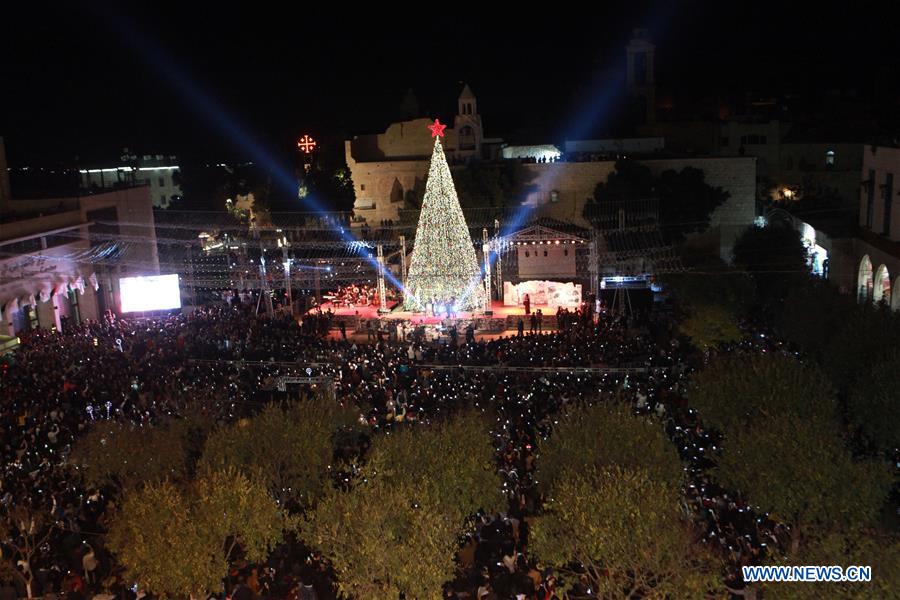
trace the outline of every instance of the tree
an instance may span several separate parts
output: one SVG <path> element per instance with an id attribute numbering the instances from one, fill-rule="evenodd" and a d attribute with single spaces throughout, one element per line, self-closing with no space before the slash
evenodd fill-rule
<path id="1" fill-rule="evenodd" d="M 488 425 L 481 413 L 467 412 L 427 429 L 404 429 L 375 439 L 366 469 L 372 479 L 380 479 L 387 485 L 400 485 L 406 488 L 419 490 L 438 501 L 442 510 L 461 531 L 464 520 L 481 510 L 491 513 L 501 510 L 506 502 L 501 490 L 502 482 L 496 471 L 495 454 Z"/>
<path id="2" fill-rule="evenodd" d="M 834 324 L 842 321 L 854 308 L 851 301 L 834 287 L 822 281 L 811 281 L 809 285 L 792 287 L 777 317 L 780 332 L 787 340 L 799 346 L 805 354 L 814 358 L 821 363 L 825 357 L 827 348 L 836 331 Z"/>
<path id="3" fill-rule="evenodd" d="M 744 336 L 738 327 L 736 315 L 725 308 L 717 305 L 706 305 L 693 309 L 691 315 L 681 323 L 679 327 L 680 331 L 690 339 L 694 345 L 701 349 L 717 346 L 724 343 L 736 342 Z"/>
<path id="4" fill-rule="evenodd" d="M 837 323 L 831 325 L 835 330 L 834 334 L 825 350 L 822 362 L 837 388 L 843 392 L 847 392 L 872 370 L 873 366 L 884 360 L 886 353 L 885 349 L 894 348 L 900 336 L 900 316 L 886 308 L 866 305 L 855 305 L 849 310 L 843 313 Z"/>
<path id="5" fill-rule="evenodd" d="M 349 169 L 345 167 L 334 169 L 324 169 L 316 164 L 313 168 L 303 174 L 302 186 L 306 194 L 320 201 L 327 200 L 329 206 L 335 207 L 341 210 L 351 210 L 353 206 L 355 195 L 352 177 Z"/>
<path id="6" fill-rule="evenodd" d="M 802 416 L 789 415 L 762 417 L 737 428 L 728 429 L 719 461 L 715 471 L 718 479 L 726 488 L 735 489 L 764 510 L 773 512 L 792 525 L 791 553 L 797 551 L 804 536 L 809 532 L 827 533 L 871 524 L 884 504 L 892 482 L 889 468 L 873 461 L 856 461 L 844 446 L 836 424 Z"/>
<path id="7" fill-rule="evenodd" d="M 297 498 L 305 505 L 311 504 L 321 492 L 330 475 L 330 468 L 334 459 L 334 434 L 342 426 L 352 422 L 352 415 L 330 403 L 313 400 L 305 400 L 284 408 L 270 403 L 256 416 L 219 428 L 207 438 L 200 464 L 201 468 L 214 469 L 236 467 L 248 476 L 258 478 L 275 497 L 283 502 L 292 497 Z"/>
<path id="8" fill-rule="evenodd" d="M 144 589 L 155 594 L 182 595 L 201 595 L 222 591 L 224 578 L 238 547 L 248 561 L 263 561 L 282 537 L 283 529 L 292 525 L 264 489 L 236 470 L 205 472 L 188 487 L 180 487 L 167 480 L 127 493 L 121 510 L 114 516 L 106 542 L 125 568 L 129 577 Z"/>
<path id="9" fill-rule="evenodd" d="M 112 485 L 120 490 L 133 488 L 145 483 L 157 483 L 167 478 L 180 479 L 185 475 L 187 466 L 187 440 L 189 429 L 186 421 L 174 420 L 162 425 L 152 426 L 142 426 L 116 421 L 97 421 L 86 434 L 78 439 L 69 458 L 69 462 L 88 486 L 97 488 L 107 485 Z"/>
<path id="10" fill-rule="evenodd" d="M 598 404 L 573 407 L 561 416 L 548 440 L 538 440 L 537 479 L 545 489 L 552 489 L 559 478 L 563 477 L 565 472 L 582 472 L 594 467 L 603 468 L 614 466 L 635 470 L 645 469 L 653 479 L 664 483 L 674 489 L 679 489 L 683 478 L 683 468 L 676 451 L 658 422 L 631 414 L 623 405 Z"/>
<path id="11" fill-rule="evenodd" d="M 712 212 L 728 199 L 729 194 L 720 187 L 713 187 L 706 183 L 704 171 L 693 167 L 685 167 L 681 171 L 669 170 L 662 172 L 655 184 L 659 201 L 659 218 L 664 238 L 671 243 L 683 241 L 687 234 L 704 231 L 708 229 Z"/>
<path id="12" fill-rule="evenodd" d="M 805 418 L 837 422 L 837 404 L 835 395 L 827 379 L 818 368 L 782 354 L 759 354 L 727 353 L 717 357 L 704 369 L 692 377 L 690 384 L 690 401 L 705 424 L 714 426 L 727 436 L 766 418 L 780 418 L 794 415 Z"/>
<path id="13" fill-rule="evenodd" d="M 749 272 L 755 281 L 759 300 L 765 304 L 776 304 L 784 301 L 790 289 L 808 282 L 810 271 L 807 250 L 803 243 L 799 232 L 786 224 L 774 223 L 765 227 L 749 226 L 736 240 L 733 249 L 734 262 Z"/>
<path id="14" fill-rule="evenodd" d="M 898 415 L 897 397 L 900 392 L 900 352 L 895 350 L 887 359 L 876 364 L 849 392 L 847 406 L 849 420 L 858 430 L 866 441 L 880 452 L 889 453 L 900 446 L 900 419 Z"/>
<path id="15" fill-rule="evenodd" d="M 415 238 L 407 284 L 406 307 L 412 310 L 423 310 L 425 304 L 433 299 L 443 303 L 453 299 L 462 310 L 481 308 L 485 300 L 480 268 L 471 236 L 458 200 L 452 177 L 440 141 L 440 135 L 437 135 Z"/>
<path id="16" fill-rule="evenodd" d="M 514 161 L 508 161 L 500 163 L 471 162 L 460 168 L 454 169 L 453 176 L 461 205 L 465 208 L 506 207 L 521 199 L 531 187 L 528 182 L 529 174 L 521 163 Z"/>
<path id="17" fill-rule="evenodd" d="M 48 542 L 54 530 L 54 526 L 50 514 L 44 509 L 32 507 L 24 503 L 19 503 L 6 506 L 0 520 L 0 539 L 4 540 L 4 545 L 12 549 L 12 554 L 8 559 L 0 555 L 0 562 L 4 563 L 7 569 L 15 573 L 20 579 L 25 587 L 28 599 L 33 598 L 32 589 L 36 566 L 34 560 L 41 547 Z M 24 563 L 25 568 L 19 570 L 14 566 L 19 562 Z"/>
<path id="18" fill-rule="evenodd" d="M 688 598 L 709 597 L 712 590 L 721 589 L 719 567 L 709 554 L 694 542 L 694 533 L 689 522 L 679 510 L 678 491 L 643 469 L 634 470 L 617 467 L 580 469 L 575 467 L 554 482 L 543 513 L 533 519 L 530 548 L 539 559 L 570 575 L 567 588 L 580 576 L 584 575 L 599 598 Z"/>
<path id="19" fill-rule="evenodd" d="M 692 265 L 690 271 L 676 274 L 667 274 L 662 277 L 663 286 L 670 291 L 683 311 L 689 313 L 693 310 L 713 305 L 721 307 L 734 314 L 744 314 L 752 304 L 755 290 L 751 279 L 745 271 L 736 270 L 726 265 L 719 259 L 702 261 Z"/>
<path id="20" fill-rule="evenodd" d="M 649 168 L 642 164 L 629 159 L 620 159 L 615 162 L 615 170 L 608 175 L 606 182 L 597 183 L 594 194 L 594 201 L 599 204 L 614 202 L 624 202 L 638 200 L 644 200 L 655 197 L 654 180 Z"/>
<path id="21" fill-rule="evenodd" d="M 860 530 L 851 531 L 830 533 L 810 540 L 797 555 L 782 555 L 774 548 L 770 563 L 778 565 L 813 565 L 872 566 L 872 578 L 871 582 L 838 583 L 834 582 L 791 584 L 778 583 L 762 584 L 766 598 L 793 600 L 817 600 L 821 598 L 832 598 L 849 600 L 892 597 L 900 587 L 900 542 L 896 537 Z"/>
<path id="22" fill-rule="evenodd" d="M 455 571 L 454 554 L 458 546 L 458 525 L 436 499 L 426 492 L 385 481 L 371 480 L 356 480 L 349 491 L 330 488 L 300 525 L 299 532 L 303 541 L 322 552 L 337 573 L 338 587 L 343 594 L 357 598 L 396 599 L 401 593 L 410 599 L 440 598 L 443 584 L 452 579 Z"/>

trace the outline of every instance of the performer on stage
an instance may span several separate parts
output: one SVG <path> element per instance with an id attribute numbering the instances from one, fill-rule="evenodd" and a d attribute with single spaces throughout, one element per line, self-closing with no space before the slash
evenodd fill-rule
<path id="1" fill-rule="evenodd" d="M 531 314 L 530 309 L 531 303 L 529 294 L 525 294 L 523 301 L 526 316 Z"/>

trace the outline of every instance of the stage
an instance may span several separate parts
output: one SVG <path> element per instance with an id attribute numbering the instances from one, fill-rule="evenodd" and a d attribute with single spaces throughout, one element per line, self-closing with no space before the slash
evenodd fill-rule
<path id="1" fill-rule="evenodd" d="M 446 315 L 433 316 L 411 311 L 394 310 L 380 315 L 375 305 L 349 307 L 337 306 L 330 302 L 321 304 L 321 310 L 325 312 L 330 311 L 337 317 L 336 321 L 346 320 L 348 329 L 356 329 L 358 321 L 376 319 L 392 321 L 407 321 L 415 325 L 436 325 L 444 323 L 448 319 Z M 453 321 L 476 321 L 478 329 L 488 329 L 493 331 L 516 330 L 519 316 L 523 319 L 526 331 L 530 326 L 530 315 L 526 315 L 523 306 L 504 306 L 501 301 L 492 301 L 492 315 L 487 315 L 481 312 L 461 312 L 454 314 Z M 536 313 L 539 308 L 542 312 L 542 329 L 556 329 L 556 307 L 532 305 L 532 313 Z M 316 312 L 315 308 L 310 312 Z"/>

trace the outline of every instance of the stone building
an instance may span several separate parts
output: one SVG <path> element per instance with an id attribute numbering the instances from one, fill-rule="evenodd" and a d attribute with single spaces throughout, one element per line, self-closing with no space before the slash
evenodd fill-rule
<path id="1" fill-rule="evenodd" d="M 900 310 L 900 211 L 897 196 L 900 189 L 900 148 L 871 145 L 864 150 L 859 208 L 859 232 L 853 241 L 853 262 L 856 266 L 856 294 L 861 301 L 883 301 L 896 310 Z"/>
<path id="2" fill-rule="evenodd" d="M 0 137 L 0 207 L 7 200 L 11 198 L 9 179 L 9 172 L 6 158 L 4 141 L 2 137 Z"/>
<path id="3" fill-rule="evenodd" d="M 179 167 L 176 156 L 148 155 L 139 156 L 132 154 L 125 148 L 119 165 L 80 169 L 79 173 L 82 189 L 93 190 L 112 189 L 142 185 L 148 185 L 153 204 L 156 208 L 167 208 L 171 202 L 182 196 L 182 190 L 178 181 Z"/>
<path id="4" fill-rule="evenodd" d="M 74 323 L 97 318 L 106 310 L 117 312 L 120 305 L 118 279 L 124 276 L 160 274 L 150 186 L 145 185 L 72 198 L 14 200 L 6 198 L 0 206 L 0 303 L 3 320 L 2 333 L 13 335 L 36 328 L 60 329 L 64 320 Z"/>
<path id="5" fill-rule="evenodd" d="M 410 207 L 410 198 L 423 189 L 434 142 L 427 127 L 433 122 L 430 118 L 418 118 L 391 124 L 384 133 L 357 136 L 345 142 L 346 162 L 352 174 L 356 199 L 354 205 L 354 224 L 376 226 L 383 221 L 398 219 L 398 211 Z M 452 127 L 447 127 L 442 143 L 449 163 L 458 165 L 470 160 L 495 159 L 499 154 L 502 140 L 485 137 L 481 117 L 478 111 L 477 100 L 469 86 L 465 85 L 458 99 L 458 108 Z"/>

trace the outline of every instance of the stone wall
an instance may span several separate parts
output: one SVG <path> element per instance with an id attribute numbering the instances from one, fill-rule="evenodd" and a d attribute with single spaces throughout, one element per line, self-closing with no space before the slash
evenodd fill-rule
<path id="1" fill-rule="evenodd" d="M 730 194 L 728 200 L 714 212 L 711 218 L 711 227 L 720 233 L 721 258 L 729 261 L 734 240 L 741 230 L 752 223 L 756 212 L 756 159 L 751 157 L 697 157 L 678 159 L 650 159 L 641 161 L 655 176 L 669 169 L 680 170 L 688 166 L 703 170 L 708 184 L 722 188 Z M 524 203 L 533 208 L 536 216 L 546 216 L 582 226 L 588 226 L 582 215 L 585 202 L 592 197 L 597 184 L 604 181 L 615 168 L 614 161 L 524 164 L 523 168 L 533 189 Z M 357 218 L 364 218 L 370 226 L 376 226 L 383 220 L 398 220 L 398 209 L 403 208 L 403 202 L 397 200 L 398 187 L 404 192 L 423 182 L 428 172 L 429 160 L 407 161 L 358 162 L 352 159 L 348 141 L 348 163 L 352 173 L 357 199 L 354 211 Z"/>

